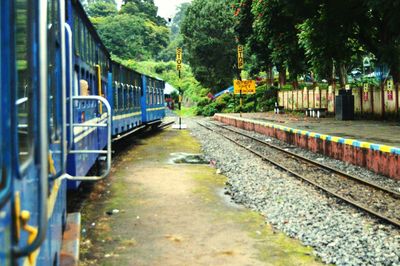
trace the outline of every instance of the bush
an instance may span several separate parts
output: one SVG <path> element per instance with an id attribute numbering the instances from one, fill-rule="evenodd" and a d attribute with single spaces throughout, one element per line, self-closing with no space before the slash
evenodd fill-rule
<path id="1" fill-rule="evenodd" d="M 273 109 L 277 100 L 277 96 L 278 88 L 273 86 L 268 87 L 267 85 L 262 85 L 257 88 L 256 96 L 257 98 L 257 111 L 265 112 L 268 111 L 273 110 Z"/>

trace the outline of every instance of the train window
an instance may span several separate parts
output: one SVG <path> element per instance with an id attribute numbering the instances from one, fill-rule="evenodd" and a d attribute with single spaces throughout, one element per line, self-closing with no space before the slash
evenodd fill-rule
<path id="1" fill-rule="evenodd" d="M 61 72 L 62 74 L 61 65 L 61 33 L 60 12 L 59 1 L 48 0 L 48 20 L 48 47 L 47 51 L 48 57 L 48 82 L 49 94 L 48 98 L 49 104 L 48 103 L 49 113 L 49 143 L 54 144 L 52 149 L 55 154 L 53 156 L 60 156 L 61 142 L 61 131 L 62 127 L 61 114 L 61 110 L 60 106 L 62 106 L 61 97 Z M 56 166 L 56 169 L 61 169 L 61 160 L 54 160 L 60 164 Z"/>
<path id="2" fill-rule="evenodd" d="M 80 42 L 79 47 L 80 55 L 83 60 L 84 57 L 84 42 L 85 38 L 84 33 L 84 28 L 81 20 L 79 18 L 79 36 L 80 36 L 79 40 Z"/>
<path id="3" fill-rule="evenodd" d="M 118 83 L 116 80 L 114 83 L 113 103 L 114 110 L 116 110 L 117 112 L 118 108 Z"/>
<path id="4" fill-rule="evenodd" d="M 123 88 L 123 95 L 124 103 L 123 107 L 125 111 L 126 110 L 128 106 L 129 102 L 128 104 L 128 98 L 127 100 L 128 94 L 128 89 L 129 89 L 128 85 L 125 84 Z"/>
<path id="5" fill-rule="evenodd" d="M 83 21 L 80 21 L 81 33 L 81 54 L 82 60 L 85 60 L 86 58 L 86 46 L 85 48 L 86 43 L 85 28 L 82 22 Z"/>
<path id="6" fill-rule="evenodd" d="M 90 35 L 90 33 L 88 30 L 88 36 L 90 36 L 89 39 L 89 63 L 92 64 L 93 64 L 93 41 Z"/>
<path id="7" fill-rule="evenodd" d="M 120 83 L 118 89 L 118 108 L 121 110 L 123 110 L 123 88 L 124 84 Z"/>
<path id="8" fill-rule="evenodd" d="M 79 20 L 75 13 L 74 12 L 74 17 L 73 15 L 74 21 L 74 28 L 73 26 L 74 31 L 73 35 L 74 41 L 74 46 L 75 54 L 79 56 L 80 52 L 79 51 L 80 35 L 79 26 Z"/>
<path id="9" fill-rule="evenodd" d="M 95 61 L 94 56 L 95 58 L 94 49 L 94 43 L 92 37 L 90 37 L 90 63 L 93 64 L 94 64 Z"/>
<path id="10" fill-rule="evenodd" d="M 16 103 L 18 115 L 18 139 L 19 157 L 21 168 L 24 168 L 31 157 L 33 151 L 32 112 L 33 83 L 32 76 L 32 60 L 31 55 L 33 54 L 32 49 L 32 30 L 30 29 L 33 12 L 29 12 L 31 2 L 27 0 L 21 0 L 16 2 L 16 29 L 16 54 L 17 80 L 17 99 Z"/>
<path id="11" fill-rule="evenodd" d="M 134 94 L 133 98 L 134 96 L 133 103 L 135 109 L 137 107 L 138 91 L 136 78 L 133 82 L 133 96 Z"/>
<path id="12" fill-rule="evenodd" d="M 97 50 L 96 47 L 96 43 L 92 38 L 92 62 L 93 64 L 97 64 L 99 62 L 98 59 L 97 51 L 95 50 Z"/>
<path id="13" fill-rule="evenodd" d="M 87 46 L 87 61 L 90 65 L 92 60 L 91 55 L 91 48 L 92 44 L 90 36 L 88 31 L 86 31 L 87 35 L 86 34 L 87 40 L 86 38 Z"/>
<path id="14" fill-rule="evenodd" d="M 129 109 L 129 85 L 125 84 L 124 89 L 124 106 L 125 110 Z"/>
<path id="15" fill-rule="evenodd" d="M 134 109 L 137 105 L 137 90 L 136 86 L 133 85 L 132 88 L 133 99 L 133 103 L 132 104 Z"/>
<path id="16" fill-rule="evenodd" d="M 154 91 L 153 82 L 149 83 L 151 84 L 150 91 L 150 105 L 153 105 L 154 103 Z"/>
<path id="17" fill-rule="evenodd" d="M 138 85 L 136 88 L 136 107 L 140 107 L 140 88 Z"/>
<path id="18" fill-rule="evenodd" d="M 83 35 L 82 45 L 83 44 L 82 50 L 83 49 L 82 53 L 82 57 L 85 62 L 87 59 L 87 37 L 85 25 L 82 23 L 81 23 Z"/>
<path id="19" fill-rule="evenodd" d="M 108 91 L 106 82 L 102 81 L 102 94 L 101 96 L 107 99 Z"/>
<path id="20" fill-rule="evenodd" d="M 150 85 L 150 89 L 149 87 L 150 96 L 149 94 L 150 99 L 150 103 L 148 104 L 152 105 L 153 103 L 153 85 L 151 80 Z"/>
<path id="21" fill-rule="evenodd" d="M 131 85 L 129 85 L 129 108 L 130 110 L 133 106 L 134 97 L 133 96 L 133 86 Z"/>
<path id="22" fill-rule="evenodd" d="M 150 81 L 148 88 L 149 94 L 148 92 L 149 100 L 149 105 L 153 104 L 152 103 L 152 90 L 151 83 Z"/>
<path id="23" fill-rule="evenodd" d="M 93 64 L 93 41 L 91 37 L 90 33 L 88 30 L 89 42 L 89 63 L 92 64 Z"/>
<path id="24" fill-rule="evenodd" d="M 130 92 L 131 90 L 130 85 L 126 85 L 126 109 L 129 109 L 130 107 L 130 100 L 131 102 Z"/>

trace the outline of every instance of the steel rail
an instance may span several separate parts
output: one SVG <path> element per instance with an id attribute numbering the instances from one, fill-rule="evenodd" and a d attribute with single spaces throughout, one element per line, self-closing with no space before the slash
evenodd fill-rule
<path id="1" fill-rule="evenodd" d="M 211 122 L 208 122 L 214 125 L 243 136 L 251 139 L 265 145 L 277 150 L 283 152 L 300 160 L 306 161 L 306 162 L 325 169 L 335 173 L 346 178 L 362 183 L 371 187 L 377 189 L 381 190 L 394 196 L 400 198 L 400 193 L 397 192 L 384 187 L 372 182 L 365 180 L 353 175 L 344 172 L 340 170 L 318 162 L 295 153 L 284 149 L 278 146 L 269 143 L 237 130 L 232 129 L 225 126 L 221 125 Z"/>
<path id="2" fill-rule="evenodd" d="M 302 180 L 303 180 L 327 193 L 336 197 L 346 202 L 355 207 L 373 215 L 377 217 L 398 227 L 400 227 L 400 220 L 395 220 L 375 211 L 356 202 L 343 196 L 342 196 L 335 192 L 318 184 L 312 180 L 298 173 L 293 171 L 279 163 L 271 159 L 260 153 L 249 148 L 235 140 L 199 122 L 196 122 L 201 126 L 217 134 L 218 134 L 242 148 L 258 156 L 264 161 L 266 161 L 285 171 Z M 243 135 L 252 139 L 254 137 Z M 283 150 L 284 152 L 289 154 L 287 151 Z M 237 133 L 234 129 L 232 132 Z M 219 125 L 212 123 L 218 127 Z M 225 129 L 227 127 L 220 127 Z M 373 188 L 378 188 L 377 186 Z M 394 191 L 389 191 L 390 193 Z M 329 170 L 331 169 L 325 168 Z"/>

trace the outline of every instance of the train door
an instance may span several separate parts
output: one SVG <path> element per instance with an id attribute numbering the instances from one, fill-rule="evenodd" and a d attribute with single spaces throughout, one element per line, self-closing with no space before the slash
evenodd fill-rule
<path id="1" fill-rule="evenodd" d="M 63 6 L 60 0 L 48 0 L 47 15 L 47 52 L 48 92 L 48 106 L 49 118 L 48 122 L 49 138 L 49 162 L 50 178 L 54 179 L 62 175 L 65 171 L 65 155 L 62 151 L 66 148 L 62 146 L 66 143 L 66 136 L 63 127 L 64 114 L 66 113 L 64 100 L 65 96 L 65 84 L 66 80 L 65 63 L 65 32 L 63 28 L 64 15 L 61 11 Z"/>
<path id="2" fill-rule="evenodd" d="M 11 230 L 12 226 L 11 214 L 12 212 L 10 197 L 11 193 L 11 175 L 10 144 L 10 123 L 11 119 L 10 100 L 11 87 L 10 80 L 11 69 L 9 48 L 11 41 L 11 28 L 9 25 L 8 20 L 10 16 L 10 12 L 0 12 L 0 77 L 2 82 L 0 82 L 0 137 L 0 148 L 2 152 L 0 152 L 0 265 L 11 265 L 11 256 L 10 252 L 12 244 Z M 10 10 L 9 1 L 2 1 L 0 6 L 1 10 Z"/>
<path id="3" fill-rule="evenodd" d="M 141 103 L 142 119 L 142 123 L 144 123 L 148 122 L 147 116 L 148 98 L 147 78 L 147 76 L 143 75 L 142 75 L 141 78 Z"/>
<path id="4" fill-rule="evenodd" d="M 38 249 L 45 238 L 47 229 L 48 166 L 47 93 L 47 71 L 46 67 L 47 57 L 46 36 L 47 32 L 46 13 L 47 1 L 19 0 L 13 2 L 13 20 L 11 24 L 15 30 L 15 36 L 10 48 L 9 52 L 13 54 L 13 82 L 11 87 L 13 95 L 11 98 L 13 114 L 11 133 L 14 145 L 12 150 L 13 174 L 13 192 L 12 196 L 13 220 L 13 247 L 11 248 L 14 262 L 25 263 L 26 259 L 32 262 L 39 253 Z"/>

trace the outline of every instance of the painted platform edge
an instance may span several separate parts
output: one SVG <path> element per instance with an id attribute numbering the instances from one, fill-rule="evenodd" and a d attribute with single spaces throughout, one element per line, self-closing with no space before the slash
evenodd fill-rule
<path id="1" fill-rule="evenodd" d="M 60 266 L 75 266 L 79 265 L 79 254 L 80 238 L 81 218 L 81 214 L 78 212 L 74 213 L 69 213 L 67 216 L 67 223 L 66 228 L 63 235 L 63 239 L 61 252 L 60 257 Z"/>
<path id="2" fill-rule="evenodd" d="M 381 145 L 357 140 L 349 139 L 296 129 L 270 123 L 223 114 L 215 114 L 214 119 L 229 125 L 270 136 L 299 147 L 307 149 L 313 152 L 323 154 L 338 160 L 344 161 L 370 170 L 377 173 L 400 181 L 400 148 L 386 145 Z"/>
<path id="3" fill-rule="evenodd" d="M 245 122 L 250 122 L 255 124 L 277 129 L 288 132 L 302 135 L 337 143 L 354 146 L 353 147 L 370 149 L 376 151 L 380 151 L 385 153 L 389 153 L 393 154 L 400 155 L 400 147 L 395 147 L 386 145 L 378 144 L 357 140 L 327 135 L 309 131 L 287 127 L 267 122 L 265 122 L 249 119 L 232 116 L 219 114 L 216 114 L 215 117 L 223 117 L 237 120 Z"/>

